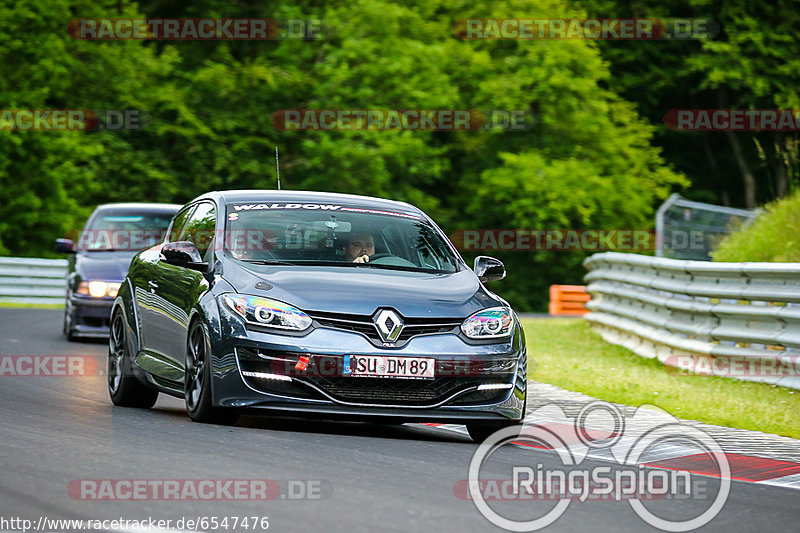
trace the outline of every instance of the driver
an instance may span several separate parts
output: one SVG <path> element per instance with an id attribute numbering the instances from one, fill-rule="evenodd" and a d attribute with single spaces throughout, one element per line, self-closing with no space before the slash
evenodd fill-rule
<path id="1" fill-rule="evenodd" d="M 364 263 L 369 262 L 371 256 L 375 254 L 375 246 L 373 236 L 367 232 L 356 232 L 351 234 L 349 242 L 345 249 L 347 261 L 358 263 Z"/>

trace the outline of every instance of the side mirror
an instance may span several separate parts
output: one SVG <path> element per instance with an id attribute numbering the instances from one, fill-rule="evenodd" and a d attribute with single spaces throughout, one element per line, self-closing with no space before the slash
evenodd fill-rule
<path id="1" fill-rule="evenodd" d="M 74 253 L 74 242 L 70 239 L 56 239 L 55 244 L 55 251 L 61 253 Z"/>
<path id="2" fill-rule="evenodd" d="M 506 272 L 503 264 L 500 260 L 487 256 L 479 256 L 475 258 L 473 270 L 482 283 L 499 280 L 505 278 Z"/>
<path id="3" fill-rule="evenodd" d="M 208 269 L 208 263 L 203 262 L 199 252 L 194 243 L 187 241 L 178 241 L 164 244 L 160 252 L 166 263 L 203 272 Z"/>

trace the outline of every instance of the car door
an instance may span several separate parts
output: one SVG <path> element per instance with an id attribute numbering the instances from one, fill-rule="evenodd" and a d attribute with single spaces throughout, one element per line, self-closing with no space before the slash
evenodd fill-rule
<path id="1" fill-rule="evenodd" d="M 159 335 L 154 341 L 158 352 L 182 371 L 184 370 L 189 321 L 189 315 L 202 294 L 208 290 L 209 282 L 204 273 L 188 268 L 169 264 L 162 258 L 157 265 L 158 277 L 155 292 L 159 310 L 162 314 L 154 331 Z M 213 202 L 206 201 L 198 203 L 177 240 L 195 243 L 204 261 L 210 263 L 213 256 L 212 244 L 216 222 L 216 208 Z"/>
<path id="2" fill-rule="evenodd" d="M 161 355 L 160 340 L 164 333 L 163 321 L 164 317 L 156 292 L 159 282 L 158 278 L 161 274 L 160 245 L 141 253 L 135 272 L 131 277 L 137 310 L 140 321 L 140 338 L 143 351 L 151 355 Z M 177 241 L 196 206 L 195 203 L 179 211 L 174 218 L 167 233 L 167 242 Z M 159 375 L 163 375 L 158 372 L 153 372 Z"/>

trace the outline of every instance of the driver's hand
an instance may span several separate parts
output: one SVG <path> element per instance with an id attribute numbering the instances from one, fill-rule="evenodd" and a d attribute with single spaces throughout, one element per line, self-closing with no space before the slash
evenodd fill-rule
<path id="1" fill-rule="evenodd" d="M 369 262 L 370 258 L 369 255 L 365 254 L 358 257 L 353 260 L 354 263 L 365 263 Z"/>

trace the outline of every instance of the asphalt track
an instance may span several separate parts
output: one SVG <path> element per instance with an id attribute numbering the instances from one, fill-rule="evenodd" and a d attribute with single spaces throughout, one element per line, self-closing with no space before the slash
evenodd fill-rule
<path id="1" fill-rule="evenodd" d="M 292 532 L 418 531 L 435 532 L 503 531 L 485 520 L 472 503 L 453 494 L 456 482 L 466 479 L 470 459 L 477 446 L 462 435 L 420 425 L 389 425 L 268 418 L 243 418 L 234 428 L 190 423 L 181 401 L 162 395 L 154 409 L 147 411 L 112 407 L 103 375 L 80 377 L 0 376 L 0 518 L 53 519 L 172 519 L 206 517 L 268 517 L 269 531 Z M 321 499 L 276 499 L 269 501 L 85 501 L 68 492 L 70 481 L 85 479 L 257 479 L 277 480 L 283 488 L 288 480 L 319 482 Z M 800 490 L 734 481 L 726 505 L 704 531 L 799 531 Z M 60 310 L 0 309 L 0 355 L 88 355 L 96 358 L 100 369 L 105 369 L 106 344 L 97 342 L 67 343 L 60 334 Z M 627 502 L 572 502 L 564 514 L 544 531 L 580 532 L 657 531 L 638 517 Z M 487 477 L 508 477 L 513 465 L 560 465 L 554 453 L 508 446 L 492 456 Z M 667 517 L 697 515 L 707 508 L 709 502 L 694 498 L 680 501 L 665 499 L 647 503 L 652 512 Z M 504 502 L 512 514 L 530 519 L 544 512 L 543 503 Z M 712 492 L 719 480 L 702 478 Z M 264 531 L 250 527 L 236 531 Z M 589 460 L 585 466 L 601 465 Z"/>

